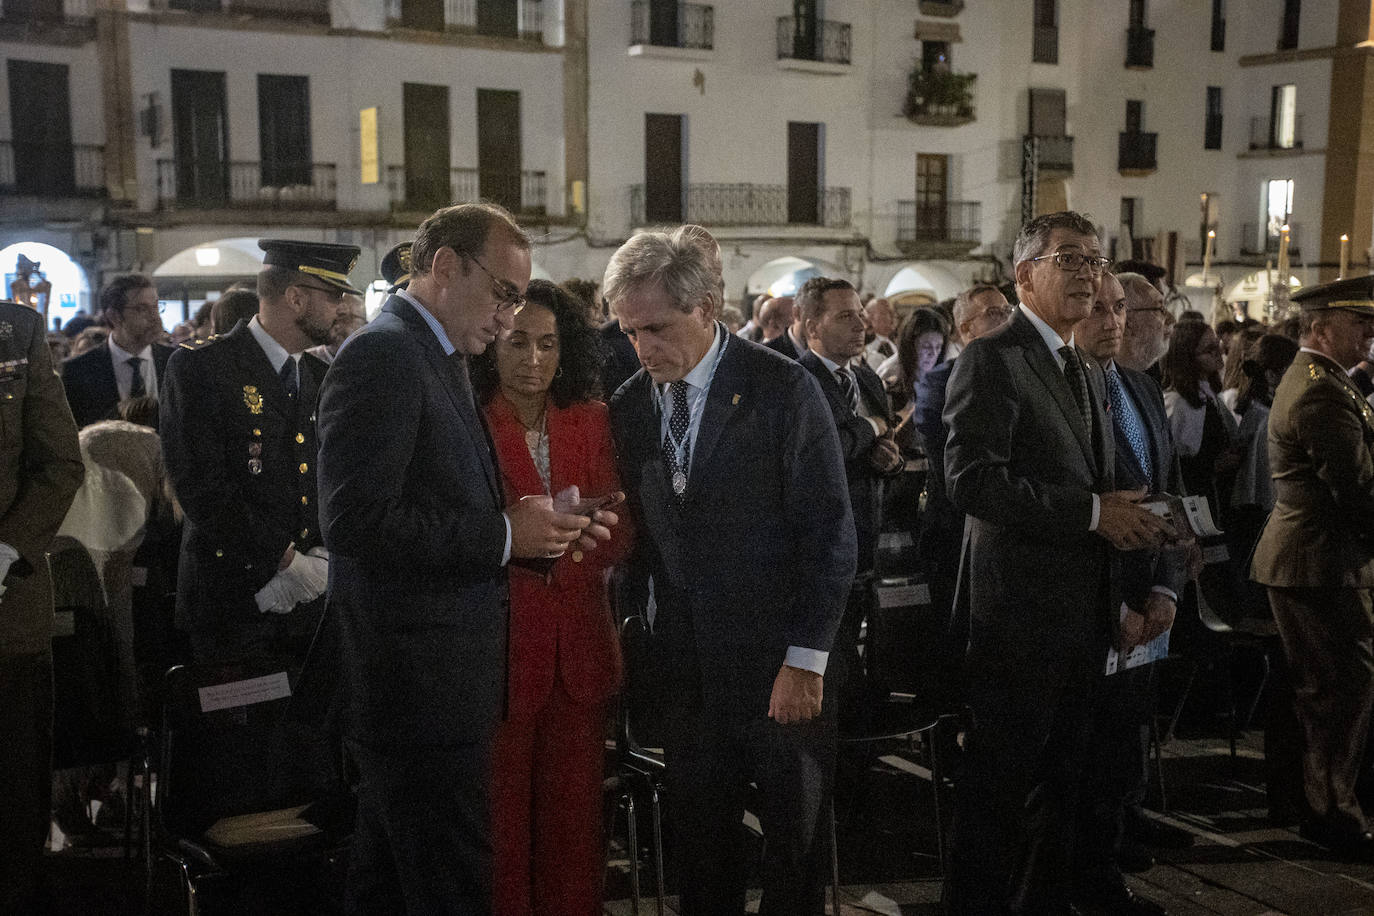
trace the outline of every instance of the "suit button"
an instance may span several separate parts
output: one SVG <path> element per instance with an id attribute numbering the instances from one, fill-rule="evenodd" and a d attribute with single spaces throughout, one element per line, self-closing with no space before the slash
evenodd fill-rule
<path id="1" fill-rule="evenodd" d="M 575 550 L 572 555 L 572 558 L 575 563 L 579 563 L 583 561 L 584 555 L 581 550 Z"/>
<path id="2" fill-rule="evenodd" d="M 308 505 L 309 499 L 308 501 L 308 496 L 301 496 L 301 501 L 302 505 Z"/>
<path id="3" fill-rule="evenodd" d="M 308 528 L 304 528 L 301 530 L 300 537 L 303 539 L 307 538 L 310 532 Z"/>
<path id="4" fill-rule="evenodd" d="M 215 556 L 218 558 L 222 558 L 224 555 L 224 551 L 221 549 L 217 549 L 215 552 Z"/>
<path id="5" fill-rule="evenodd" d="M 302 462 L 299 466 L 299 472 L 304 475 L 308 470 L 308 463 Z"/>
<path id="6" fill-rule="evenodd" d="M 254 437 L 261 437 L 262 435 L 261 429 L 256 428 L 252 430 Z"/>
<path id="7" fill-rule="evenodd" d="M 305 438 L 303 434 L 298 432 L 295 437 L 295 441 L 299 444 L 303 444 L 305 442 Z"/>

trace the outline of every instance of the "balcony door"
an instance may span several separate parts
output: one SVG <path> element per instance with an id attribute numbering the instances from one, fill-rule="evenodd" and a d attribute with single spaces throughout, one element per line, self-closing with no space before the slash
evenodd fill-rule
<path id="1" fill-rule="evenodd" d="M 1029 132 L 1031 136 L 1042 137 L 1063 137 L 1067 135 L 1066 126 L 1066 94 L 1064 89 L 1050 89 L 1032 88 L 1029 92 L 1030 107 L 1029 116 Z"/>
<path id="2" fill-rule="evenodd" d="M 172 115 L 176 169 L 176 198 L 203 206 L 224 203 L 228 197 L 228 150 L 225 72 L 172 69 L 171 73 Z"/>
<path id="3" fill-rule="evenodd" d="M 917 154 L 915 189 L 918 239 L 943 240 L 948 237 L 948 200 L 949 156 L 940 154 Z"/>
<path id="4" fill-rule="evenodd" d="M 493 36 L 518 37 L 519 33 L 518 23 L 519 7 L 519 0 L 476 0 L 477 28 L 480 34 Z"/>
<path id="5" fill-rule="evenodd" d="M 67 65 L 33 62 L 10 59 L 7 63 L 15 186 L 20 193 L 47 196 L 57 196 L 73 193 L 75 185 Z"/>
<path id="6" fill-rule="evenodd" d="M 516 91 L 487 89 L 477 89 L 478 186 L 481 197 L 499 204 L 513 212 L 522 211 L 522 162 L 520 104 L 520 93 Z"/>
<path id="7" fill-rule="evenodd" d="M 445 25 L 444 0 L 401 0 L 401 25 L 410 28 L 434 31 L 444 31 Z"/>
<path id="8" fill-rule="evenodd" d="M 680 45 L 680 9 L 678 0 L 649 0 L 649 30 L 650 44 L 657 46 L 676 47 Z"/>
<path id="9" fill-rule="evenodd" d="M 788 122 L 787 190 L 787 222 L 793 224 L 819 225 L 823 223 L 821 205 L 823 124 L 809 122 Z"/>
<path id="10" fill-rule="evenodd" d="M 676 114 L 661 114 L 645 113 L 645 166 L 644 219 L 646 224 L 679 223 L 684 220 L 684 160 L 685 116 Z"/>
<path id="11" fill-rule="evenodd" d="M 793 0 L 794 31 L 793 36 L 793 55 L 796 59 L 807 60 L 823 60 L 823 51 L 821 34 L 822 28 L 822 19 L 821 0 Z"/>
<path id="12" fill-rule="evenodd" d="M 448 86 L 413 83 L 403 83 L 403 98 L 405 197 L 407 206 L 414 209 L 433 210 L 451 203 L 449 95 Z"/>
<path id="13" fill-rule="evenodd" d="M 268 188 L 312 184 L 312 158 L 308 77 L 259 74 L 258 84 L 260 163 L 261 185 Z"/>

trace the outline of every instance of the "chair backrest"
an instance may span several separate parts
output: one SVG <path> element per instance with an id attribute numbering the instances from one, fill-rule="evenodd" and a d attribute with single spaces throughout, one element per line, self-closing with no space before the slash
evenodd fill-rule
<path id="1" fill-rule="evenodd" d="M 162 759 L 156 805 L 160 824 L 174 835 L 196 836 L 219 818 L 308 803 L 318 794 L 309 773 L 301 773 L 301 760 L 309 758 L 292 745 L 298 736 L 284 722 L 293 686 L 284 663 L 267 659 L 242 663 L 178 665 L 166 672 Z"/>
<path id="2" fill-rule="evenodd" d="M 616 736 L 622 751 L 638 756 L 643 754 L 645 747 L 661 747 L 662 696 L 652 662 L 652 637 L 645 619 L 636 613 L 622 620 L 620 633 L 625 672 L 625 687 L 622 693 Z"/>

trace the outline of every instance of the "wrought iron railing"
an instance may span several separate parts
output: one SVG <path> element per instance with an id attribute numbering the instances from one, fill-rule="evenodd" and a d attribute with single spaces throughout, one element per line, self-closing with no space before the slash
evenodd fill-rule
<path id="1" fill-rule="evenodd" d="M 1128 27 L 1127 32 L 1127 44 L 1125 66 L 1129 68 L 1153 68 L 1154 56 L 1154 43 L 1155 31 L 1144 27 Z"/>
<path id="2" fill-rule="evenodd" d="M 963 243 L 975 246 L 981 243 L 981 206 L 980 202 L 958 201 L 946 201 L 930 204 L 909 200 L 899 200 L 898 205 L 897 242 L 907 244 L 921 242 Z"/>
<path id="3" fill-rule="evenodd" d="M 97 145 L 40 143 L 21 141 L 0 141 L 0 192 L 43 197 L 81 197 L 100 196 L 106 193 L 103 146 Z"/>
<path id="4" fill-rule="evenodd" d="M 924 15 L 947 17 L 956 15 L 964 9 L 964 0 L 920 0 L 919 10 Z"/>
<path id="5" fill-rule="evenodd" d="M 1240 251 L 1242 255 L 1255 256 L 1269 256 L 1277 258 L 1281 242 L 1280 224 L 1265 224 L 1247 223 L 1242 225 Z M 1302 225 L 1297 223 L 1289 223 L 1289 243 L 1288 254 L 1291 261 L 1301 254 Z"/>
<path id="6" fill-rule="evenodd" d="M 1157 168 L 1156 148 L 1157 144 L 1157 132 L 1120 132 L 1119 138 L 1118 171 L 1132 170 L 1136 171 L 1153 170 Z"/>
<path id="7" fill-rule="evenodd" d="M 538 0 L 520 0 L 517 10 L 517 18 L 513 31 L 489 27 L 478 13 L 479 0 L 444 0 L 443 28 L 447 30 L 512 37 L 530 41 L 543 42 L 543 3 Z M 412 27 L 416 24 L 407 14 L 405 6 L 406 0 L 386 0 L 387 17 L 389 24 Z"/>
<path id="8" fill-rule="evenodd" d="M 779 17 L 777 21 L 777 59 L 807 60 L 843 64 L 851 64 L 851 24 L 825 20 L 809 20 L 797 17 Z"/>
<path id="9" fill-rule="evenodd" d="M 1262 117 L 1252 118 L 1250 122 L 1250 139 L 1249 146 L 1251 150 L 1264 149 L 1301 149 L 1303 145 L 1302 133 L 1303 121 L 1302 115 L 1295 115 L 1291 137 L 1283 136 L 1271 119 Z"/>
<path id="10" fill-rule="evenodd" d="M 514 212 L 527 215 L 547 213 L 547 179 L 544 171 L 497 172 L 468 167 L 454 167 L 449 170 L 449 179 L 446 185 L 441 176 L 424 174 L 408 176 L 403 165 L 387 166 L 387 183 L 392 210 L 426 210 L 457 203 L 471 203 L 486 199 L 500 204 Z"/>
<path id="11" fill-rule="evenodd" d="M 96 0 L 64 0 L 57 5 L 9 0 L 0 0 L 0 22 L 8 24 L 26 23 L 31 24 L 54 25 L 63 24 L 74 25 L 89 24 L 94 20 L 96 4 Z"/>
<path id="12" fill-rule="evenodd" d="M 337 201 L 337 167 L 334 163 L 197 160 L 160 159 L 157 163 L 159 208 L 249 208 L 282 209 L 301 207 L 316 209 L 333 209 Z"/>
<path id="13" fill-rule="evenodd" d="M 1033 136 L 1037 147 L 1038 165 L 1042 171 L 1059 171 L 1072 172 L 1074 165 L 1074 138 L 1070 136 Z"/>
<path id="14" fill-rule="evenodd" d="M 712 50 L 714 39 L 714 7 L 706 4 L 688 3 L 677 4 L 675 19 L 668 22 L 659 22 L 654 15 L 657 5 L 648 0 L 634 0 L 631 4 L 631 45 L 653 45 L 689 49 Z"/>
<path id="15" fill-rule="evenodd" d="M 1035 26 L 1033 30 L 1032 61 L 1036 63 L 1057 64 L 1058 60 L 1059 32 L 1058 28 L 1054 26 Z"/>
<path id="16" fill-rule="evenodd" d="M 678 215 L 674 221 L 721 227 L 748 226 L 784 226 L 795 222 L 789 220 L 788 191 L 785 185 L 734 184 L 693 184 L 687 187 L 685 212 Z M 817 221 L 804 224 L 843 229 L 851 224 L 851 189 L 844 187 L 831 187 L 819 190 L 817 205 Z M 631 189 L 631 215 L 634 226 L 644 225 L 646 221 L 644 185 L 633 185 Z"/>

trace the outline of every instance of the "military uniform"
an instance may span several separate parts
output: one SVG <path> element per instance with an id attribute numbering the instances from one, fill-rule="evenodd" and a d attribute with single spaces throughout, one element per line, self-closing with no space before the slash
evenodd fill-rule
<path id="1" fill-rule="evenodd" d="M 388 251 L 380 265 L 380 273 L 389 286 L 389 293 L 393 294 L 397 291 L 407 289 L 412 271 L 411 252 L 412 242 L 406 241 L 398 244 Z"/>
<path id="2" fill-rule="evenodd" d="M 248 323 L 241 322 L 227 335 L 183 346 L 170 358 L 162 398 L 161 430 L 166 468 L 186 518 L 178 574 L 176 623 L 190 634 L 193 652 L 200 661 L 273 654 L 302 659 L 323 607 L 323 597 L 298 605 L 289 613 L 264 613 L 254 598 L 274 578 L 290 545 L 302 555 L 322 545 L 318 521 L 316 471 L 316 406 L 327 364 L 306 352 L 299 356 L 296 393 L 292 393 Z M 288 262 L 294 266 L 326 265 L 307 272 L 333 286 L 356 292 L 346 281 L 358 248 L 289 243 Z M 315 249 L 328 249 L 323 256 L 309 257 Z"/>
<path id="3" fill-rule="evenodd" d="M 1303 759 L 1305 795 L 1310 811 L 1304 824 L 1305 834 L 1335 849 L 1374 859 L 1374 842 L 1355 793 L 1374 710 L 1374 544 L 1368 522 L 1374 514 L 1374 413 L 1342 366 L 1323 353 L 1303 348 L 1280 382 L 1269 418 L 1268 447 L 1277 500 L 1258 543 L 1251 568 L 1254 580 L 1268 587 L 1271 605 L 1293 676 L 1305 744 Z M 1364 277 L 1303 291 L 1293 297 L 1306 311 L 1340 309 L 1374 315 L 1374 278 Z"/>
<path id="4" fill-rule="evenodd" d="M 12 561 L 3 577 L 5 592 L 0 598 L 0 767 L 6 798 L 0 809 L 0 913 L 37 912 L 36 892 L 50 811 L 52 720 L 52 655 L 53 591 L 45 554 L 84 476 L 75 423 L 51 361 L 41 314 L 11 302 L 0 302 L 0 541 Z"/>

